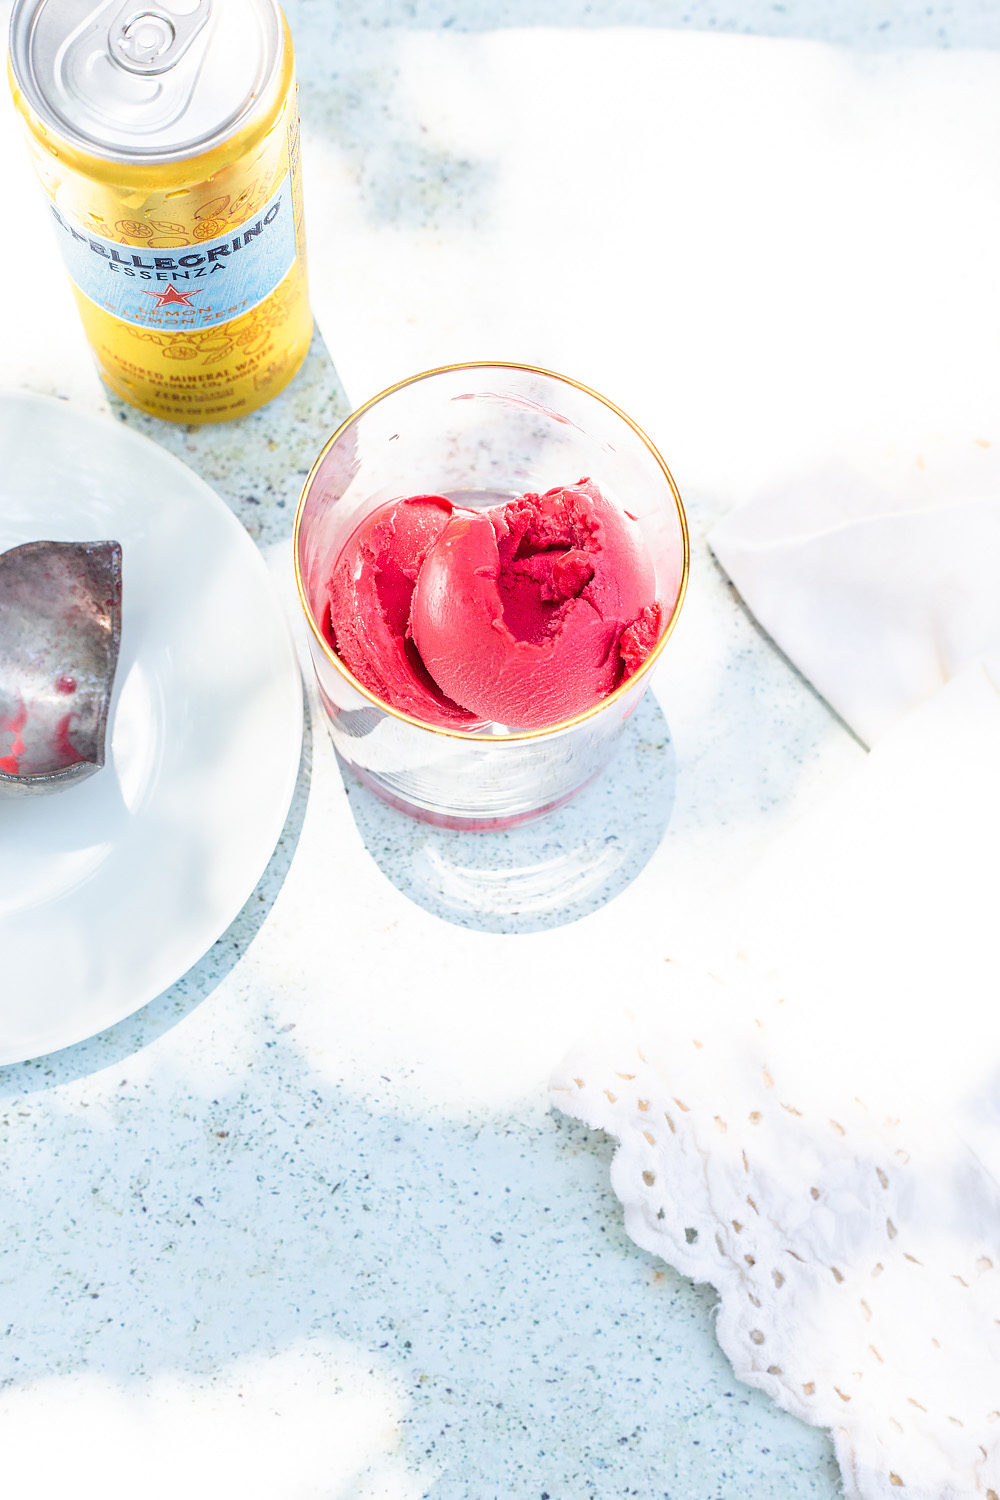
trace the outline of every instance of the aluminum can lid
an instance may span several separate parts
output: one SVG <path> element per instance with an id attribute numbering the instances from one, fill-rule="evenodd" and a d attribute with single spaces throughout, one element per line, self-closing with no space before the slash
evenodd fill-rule
<path id="1" fill-rule="evenodd" d="M 275 0 L 126 0 L 15 0 L 10 29 L 10 59 L 14 76 L 30 107 L 46 127 L 75 147 L 107 160 L 163 162 L 188 158 L 216 146 L 239 130 L 267 97 L 282 62 L 283 26 Z"/>

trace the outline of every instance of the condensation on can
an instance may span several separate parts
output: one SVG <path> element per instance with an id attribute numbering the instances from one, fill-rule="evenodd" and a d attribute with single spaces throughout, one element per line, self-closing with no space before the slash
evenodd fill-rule
<path id="1" fill-rule="evenodd" d="M 37 173 L 46 192 L 84 327 L 108 386 L 142 410 L 174 422 L 199 423 L 227 420 L 260 407 L 288 383 L 305 357 L 313 330 L 307 290 L 297 101 L 292 40 L 275 0 L 156 0 L 145 8 L 131 0 L 15 0 L 10 33 L 9 79 Z"/>

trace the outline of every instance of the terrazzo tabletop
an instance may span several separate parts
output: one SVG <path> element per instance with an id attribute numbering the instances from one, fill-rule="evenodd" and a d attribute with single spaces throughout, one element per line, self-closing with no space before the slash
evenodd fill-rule
<path id="1" fill-rule="evenodd" d="M 681 621 L 613 766 L 563 811 L 505 833 L 469 834 L 424 827 L 379 802 L 341 771 L 308 683 L 304 748 L 294 799 L 279 845 L 241 915 L 182 979 L 129 1020 L 64 1051 L 0 1070 L 0 1429 L 6 1485 L 33 1500 L 240 1496 L 244 1500 L 568 1500 L 834 1497 L 842 1492 L 830 1442 L 736 1381 L 713 1336 L 713 1297 L 631 1243 L 607 1178 L 612 1144 L 552 1108 L 547 1081 L 565 1053 L 611 1003 L 656 993 L 673 945 L 770 840 L 864 757 L 864 749 L 757 628 L 709 554 L 705 534 L 738 497 L 680 442 L 680 462 L 649 412 L 635 411 L 674 465 L 693 531 L 692 583 Z M 1000 43 L 1000 22 L 985 6 L 620 1 L 383 0 L 360 8 L 291 0 L 284 6 L 297 44 L 304 133 L 341 146 L 374 224 L 413 223 L 432 239 L 451 214 L 473 214 L 483 187 L 462 151 L 418 156 L 409 145 L 386 170 L 401 45 L 413 35 L 611 29 L 830 45 L 876 61 L 888 48 L 987 51 Z M 217 428 L 171 427 L 125 406 L 102 390 L 71 318 L 31 327 L 12 312 L 0 365 L 0 388 L 52 395 L 155 439 L 214 487 L 263 551 L 300 643 L 289 538 L 301 484 L 322 444 L 355 403 L 374 393 L 354 336 L 351 381 L 319 332 L 293 384 L 260 413 Z M 355 256 L 348 323 L 370 307 L 385 349 L 386 293 L 378 261 Z"/>

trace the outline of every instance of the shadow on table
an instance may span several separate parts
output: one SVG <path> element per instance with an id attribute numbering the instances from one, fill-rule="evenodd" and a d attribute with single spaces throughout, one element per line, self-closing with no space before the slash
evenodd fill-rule
<path id="1" fill-rule="evenodd" d="M 280 839 L 252 893 L 232 923 L 207 952 L 178 981 L 136 1013 L 86 1041 L 23 1063 L 0 1068 L 0 1101 L 87 1076 L 134 1054 L 168 1031 L 201 1004 L 238 962 L 263 924 L 287 876 L 301 832 L 311 779 L 313 732 L 307 696 L 304 692 L 303 742 L 295 788 Z"/>
<path id="2" fill-rule="evenodd" d="M 17 1101 L 5 1137 L 2 1284 L 9 1289 L 2 1326 L 4 1467 L 35 1500 L 69 1496 L 274 1500 L 309 1494 L 332 1500 L 540 1500 L 708 1497 L 752 1493 L 755 1500 L 833 1499 L 839 1492 L 829 1441 L 738 1384 L 712 1336 L 713 1292 L 690 1283 L 629 1242 L 607 1177 L 612 1143 L 568 1119 L 542 1113 L 451 1122 L 398 1109 L 391 1080 L 359 1095 L 315 1069 L 282 1016 L 230 995 L 254 1048 L 235 1069 L 230 1058 L 154 1057 L 151 1070 L 122 1067 L 89 1082 Z"/>
<path id="3" fill-rule="evenodd" d="M 647 693 L 631 718 L 614 762 L 589 786 L 562 807 L 537 820 L 504 831 L 462 832 L 432 827 L 393 809 L 363 786 L 342 763 L 351 810 L 367 850 L 387 878 L 404 895 L 434 915 L 464 928 L 503 934 L 531 933 L 571 923 L 601 907 L 634 881 L 661 842 L 669 822 L 675 794 L 676 758 L 665 717 L 652 694 Z"/>

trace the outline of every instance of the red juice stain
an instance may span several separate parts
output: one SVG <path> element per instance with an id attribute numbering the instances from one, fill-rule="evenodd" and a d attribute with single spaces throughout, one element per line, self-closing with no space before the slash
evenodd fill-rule
<path id="1" fill-rule="evenodd" d="M 68 713 L 59 720 L 54 733 L 54 746 L 59 755 L 61 763 L 65 765 L 73 764 L 82 758 L 77 748 L 69 738 L 69 724 L 72 714 Z"/>
<path id="2" fill-rule="evenodd" d="M 28 710 L 22 698 L 19 709 L 13 717 L 0 717 L 0 733 L 11 733 L 13 737 L 9 755 L 0 757 L 0 771 L 12 775 L 17 775 L 19 771 L 19 761 L 25 750 L 25 744 L 21 734 L 27 720 Z"/>
<path id="3" fill-rule="evenodd" d="M 55 682 L 55 688 L 60 693 L 68 695 L 76 692 L 77 684 L 74 677 L 66 675 L 60 675 Z"/>

